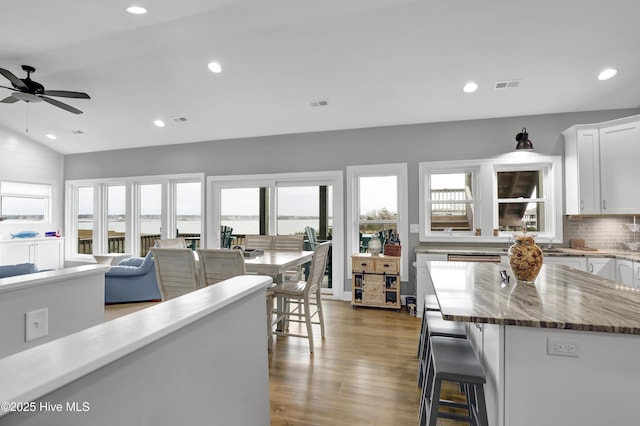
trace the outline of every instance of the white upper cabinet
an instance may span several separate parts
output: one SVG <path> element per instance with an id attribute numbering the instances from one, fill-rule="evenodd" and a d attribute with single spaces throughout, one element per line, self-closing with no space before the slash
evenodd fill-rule
<path id="1" fill-rule="evenodd" d="M 638 185 L 638 166 L 640 162 L 640 122 L 636 122 L 600 129 L 601 194 L 603 214 L 631 214 L 640 212 L 640 189 Z"/>
<path id="2" fill-rule="evenodd" d="M 637 187 L 638 166 L 640 158 L 640 115 L 626 118 L 598 124 L 572 126 L 562 133 L 565 139 L 565 214 L 571 215 L 590 214 L 640 214 L 640 191 Z"/>
<path id="3" fill-rule="evenodd" d="M 600 214 L 600 174 L 599 131 L 596 127 L 586 128 L 579 126 L 574 126 L 562 133 L 565 139 L 565 213 L 569 215 L 594 214 Z"/>

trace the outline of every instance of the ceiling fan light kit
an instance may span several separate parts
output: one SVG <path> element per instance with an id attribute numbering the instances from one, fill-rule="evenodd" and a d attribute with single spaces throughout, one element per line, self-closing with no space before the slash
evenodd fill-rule
<path id="1" fill-rule="evenodd" d="M 30 78 L 30 74 L 35 72 L 35 68 L 27 65 L 22 65 L 22 69 L 27 73 L 27 77 L 22 80 L 6 69 L 0 68 L 0 72 L 10 83 L 14 87 L 0 86 L 2 88 L 8 89 L 14 91 L 11 95 L 1 100 L 0 103 L 13 103 L 20 101 L 35 103 L 44 101 L 45 102 L 75 114 L 82 114 L 82 111 L 65 103 L 52 98 L 49 96 L 82 99 L 90 99 L 89 95 L 82 92 L 78 92 L 58 90 L 45 90 L 44 86 Z"/>

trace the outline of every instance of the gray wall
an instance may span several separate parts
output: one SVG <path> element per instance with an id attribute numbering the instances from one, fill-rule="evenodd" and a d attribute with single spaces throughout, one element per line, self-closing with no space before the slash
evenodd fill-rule
<path id="1" fill-rule="evenodd" d="M 356 165 L 404 162 L 408 164 L 409 223 L 418 223 L 418 163 L 424 161 L 489 158 L 515 149 L 515 136 L 525 126 L 537 152 L 548 155 L 564 155 L 563 139 L 560 132 L 574 124 L 593 123 L 639 114 L 640 109 L 602 111 L 571 113 L 399 126 L 261 137 L 124 150 L 118 150 L 65 156 L 65 179 L 81 179 L 195 172 L 203 172 L 207 175 L 229 175 L 311 171 L 346 170 L 347 165 Z M 403 252 L 410 256 L 410 265 L 415 259 L 414 250 L 418 243 L 418 234 L 410 234 L 409 241 L 403 243 Z M 403 286 L 402 294 L 413 294 L 415 277 L 411 267 L 410 284 Z"/>

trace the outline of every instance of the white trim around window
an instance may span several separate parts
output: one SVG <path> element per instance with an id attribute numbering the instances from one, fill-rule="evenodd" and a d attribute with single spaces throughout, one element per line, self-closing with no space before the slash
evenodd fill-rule
<path id="1" fill-rule="evenodd" d="M 347 166 L 347 239 L 346 244 L 348 253 L 359 253 L 360 242 L 359 227 L 359 187 L 358 183 L 360 177 L 391 176 L 397 176 L 397 195 L 398 199 L 397 230 L 401 244 L 405 246 L 401 255 L 401 281 L 408 281 L 408 260 L 410 255 L 407 251 L 409 246 L 408 241 L 408 179 L 406 163 L 395 163 L 393 164 L 384 164 L 351 166 Z M 351 262 L 348 262 L 348 277 L 352 274 Z"/>
<path id="2" fill-rule="evenodd" d="M 126 195 L 125 222 L 126 235 L 125 252 L 135 255 L 140 252 L 139 186 L 143 184 L 158 184 L 162 186 L 161 194 L 161 216 L 162 238 L 175 238 L 174 231 L 176 223 L 175 212 L 175 184 L 182 182 L 200 182 L 201 210 L 200 208 L 201 226 L 200 235 L 205 235 L 204 187 L 205 185 L 204 174 L 200 173 L 184 174 L 111 178 L 97 179 L 71 180 L 65 181 L 65 229 L 67 238 L 65 238 L 65 259 L 71 261 L 90 262 L 94 259 L 92 255 L 78 254 L 78 188 L 87 187 L 93 188 L 93 242 L 94 254 L 103 254 L 107 248 L 106 232 L 107 226 L 107 186 L 120 185 L 125 186 Z"/>
<path id="3" fill-rule="evenodd" d="M 511 170 L 540 170 L 543 174 L 545 192 L 544 196 L 545 210 L 545 231 L 535 234 L 538 239 L 544 242 L 562 243 L 562 199 L 563 195 L 562 168 L 562 158 L 558 156 L 546 156 L 533 153 L 509 153 L 495 158 L 471 160 L 427 162 L 419 163 L 419 204 L 420 242 L 465 242 L 488 243 L 507 242 L 514 232 L 498 232 L 497 172 Z M 473 169 L 477 173 L 475 194 L 476 208 L 473 232 L 455 232 L 432 231 L 428 219 L 430 215 L 428 197 L 428 181 L 431 173 L 456 173 Z M 475 229 L 479 229 L 480 235 L 476 235 Z"/>

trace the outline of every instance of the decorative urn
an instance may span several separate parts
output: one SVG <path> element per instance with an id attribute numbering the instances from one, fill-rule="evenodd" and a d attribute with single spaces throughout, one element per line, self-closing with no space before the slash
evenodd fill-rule
<path id="1" fill-rule="evenodd" d="M 526 232 L 521 235 L 515 236 L 515 243 L 508 248 L 508 257 L 511 268 L 518 282 L 533 284 L 543 264 L 543 252 L 536 244 L 533 236 L 528 236 Z"/>
<path id="2" fill-rule="evenodd" d="M 368 249 L 369 253 L 373 256 L 378 256 L 382 250 L 382 244 L 380 240 L 376 234 L 374 234 L 368 243 Z"/>

